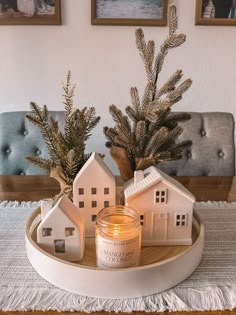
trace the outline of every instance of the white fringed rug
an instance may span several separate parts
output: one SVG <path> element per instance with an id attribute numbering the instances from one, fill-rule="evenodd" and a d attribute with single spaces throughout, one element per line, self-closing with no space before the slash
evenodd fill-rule
<path id="1" fill-rule="evenodd" d="M 5 311 L 36 310 L 80 311 L 93 312 L 102 310 L 120 312 L 143 311 L 156 312 L 167 311 L 222 310 L 236 308 L 236 203 L 214 202 L 196 203 L 195 208 L 204 222 L 206 235 L 204 251 L 202 260 L 196 271 L 185 281 L 173 288 L 163 292 L 142 298 L 119 300 L 105 300 L 81 296 L 64 291 L 50 284 L 39 276 L 34 270 L 27 259 L 25 248 L 24 231 L 26 221 L 31 212 L 38 206 L 38 202 L 0 202 L 0 309 Z"/>

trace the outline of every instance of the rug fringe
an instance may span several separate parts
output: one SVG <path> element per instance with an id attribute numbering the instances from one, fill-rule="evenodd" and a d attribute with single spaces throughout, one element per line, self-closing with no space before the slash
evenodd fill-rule
<path id="1" fill-rule="evenodd" d="M 223 208 L 229 208 L 236 207 L 236 202 L 216 201 L 207 201 L 205 202 L 195 202 L 194 207 L 194 209 L 211 209 L 212 207 Z M 5 201 L 0 201 L 0 207 L 14 207 L 12 208 L 23 207 L 25 208 L 30 207 L 28 208 L 34 207 L 38 207 L 40 204 L 41 200 L 37 201 L 16 201 L 18 200 L 13 201 L 3 200 Z"/>
<path id="2" fill-rule="evenodd" d="M 194 209 L 211 209 L 212 207 L 223 208 L 229 208 L 236 207 L 236 202 L 216 201 L 207 201 L 205 202 L 195 202 L 194 205 Z M 12 208 L 23 207 L 25 208 L 29 207 L 29 208 L 33 207 L 37 207 L 40 205 L 41 201 L 42 200 L 36 201 L 20 201 L 14 200 L 16 201 L 3 200 L 5 201 L 0 201 L 0 207 L 14 207 Z"/>
<path id="3" fill-rule="evenodd" d="M 173 311 L 196 311 L 219 310 L 233 310 L 236 306 L 236 288 L 232 287 L 210 287 L 208 288 L 191 289 L 187 288 L 176 288 L 146 297 L 122 300 L 102 299 L 81 296 L 60 290 L 40 289 L 30 289 L 22 288 L 6 290 L 3 287 L 0 291 L 0 309 L 4 311 L 46 311 L 53 310 L 67 312 L 82 311 L 87 313 L 99 311 L 129 312 L 136 311 L 156 312 Z"/>
<path id="4" fill-rule="evenodd" d="M 224 208 L 228 208 L 228 209 L 236 207 L 236 202 L 217 201 L 216 201 L 208 201 L 204 202 L 195 202 L 194 205 L 194 209 L 212 209 L 212 207 L 215 208 L 223 209 Z"/>
<path id="5" fill-rule="evenodd" d="M 37 207 L 39 206 L 41 201 L 16 201 L 18 200 L 13 201 L 3 200 L 5 201 L 0 201 L 0 207 L 7 207 L 16 208 L 21 207 L 26 208 Z"/>

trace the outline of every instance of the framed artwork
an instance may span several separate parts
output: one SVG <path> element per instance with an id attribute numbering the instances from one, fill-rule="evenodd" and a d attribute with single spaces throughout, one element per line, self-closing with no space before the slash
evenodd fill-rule
<path id="1" fill-rule="evenodd" d="M 52 25 L 61 24 L 60 0 L 0 0 L 0 25 Z"/>
<path id="2" fill-rule="evenodd" d="M 236 0 L 196 0 L 196 7 L 195 24 L 198 25 L 236 25 Z"/>
<path id="3" fill-rule="evenodd" d="M 144 0 L 91 0 L 91 25 L 123 25 L 146 26 L 166 26 L 167 22 L 167 10 L 168 0 L 152 0 L 150 1 Z"/>

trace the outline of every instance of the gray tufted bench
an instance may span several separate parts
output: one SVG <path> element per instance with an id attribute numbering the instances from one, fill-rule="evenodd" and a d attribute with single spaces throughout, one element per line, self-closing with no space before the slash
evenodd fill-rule
<path id="1" fill-rule="evenodd" d="M 232 114 L 228 113 L 217 113 L 212 112 L 208 113 L 191 113 L 193 119 L 183 124 L 184 131 L 179 139 L 191 139 L 193 142 L 193 146 L 185 151 L 184 156 L 182 160 L 158 164 L 158 167 L 167 173 L 173 175 L 214 176 L 231 176 L 235 174 L 235 158 L 234 135 L 234 119 Z M 38 155 L 43 157 L 47 157 L 47 149 L 40 133 L 39 129 L 25 118 L 27 112 L 6 112 L 0 114 L 0 174 L 33 175 L 41 175 L 45 174 L 41 169 L 25 160 L 25 156 L 30 155 Z M 64 111 L 51 112 L 53 116 L 57 118 L 62 128 L 64 124 Z"/>
<path id="2" fill-rule="evenodd" d="M 168 174 L 180 176 L 235 176 L 235 154 L 234 131 L 234 119 L 233 114 L 221 112 L 214 112 L 198 113 L 194 112 L 190 121 L 186 122 L 182 124 L 184 130 L 179 139 L 182 140 L 192 140 L 193 144 L 190 148 L 185 150 L 183 159 L 164 163 L 158 164 L 159 168 Z"/>
<path id="3" fill-rule="evenodd" d="M 30 155 L 36 155 L 44 157 L 48 157 L 47 148 L 41 135 L 39 129 L 26 119 L 27 111 L 21 111 L 19 112 L 5 112 L 0 114 L 0 174 L 30 175 L 45 175 L 45 172 L 25 159 L 25 156 Z M 55 117 L 64 125 L 64 111 L 56 111 L 54 112 L 49 112 Z"/>

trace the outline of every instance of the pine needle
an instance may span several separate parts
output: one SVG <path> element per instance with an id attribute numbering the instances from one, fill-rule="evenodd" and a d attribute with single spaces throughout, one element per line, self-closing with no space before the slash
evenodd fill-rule
<path id="1" fill-rule="evenodd" d="M 162 161 L 168 161 L 181 158 L 182 152 L 186 146 L 190 145 L 190 141 L 177 144 L 177 140 L 183 130 L 179 123 L 190 119 L 192 115 L 185 113 L 181 113 L 171 114 L 171 107 L 182 99 L 183 94 L 188 90 L 192 83 L 192 79 L 188 79 L 181 83 L 181 80 L 183 75 L 182 70 L 176 70 L 160 88 L 157 83 L 167 55 L 170 50 L 178 47 L 184 43 L 186 39 L 186 35 L 177 33 L 178 23 L 175 5 L 170 5 L 168 11 L 168 17 L 169 31 L 167 37 L 160 46 L 159 51 L 156 51 L 154 40 L 145 41 L 144 31 L 140 28 L 136 29 L 135 33 L 136 47 L 143 63 L 146 76 L 146 84 L 141 98 L 136 87 L 130 88 L 131 104 L 125 108 L 126 115 L 115 105 L 110 105 L 110 112 L 115 124 L 113 128 L 104 127 L 104 133 L 108 141 L 106 144 L 110 149 L 111 154 L 118 166 L 121 174 L 125 180 L 129 179 L 135 169 L 143 169 L 151 165 L 154 165 Z M 122 155 L 122 159 L 118 158 L 114 155 L 114 151 Z"/>
<path id="2" fill-rule="evenodd" d="M 90 154 L 85 153 L 86 143 L 90 136 L 92 131 L 101 119 L 97 116 L 93 107 L 89 108 L 85 107 L 81 109 L 73 109 L 73 101 L 75 85 L 71 83 L 71 72 L 69 71 L 67 75 L 67 80 L 63 84 L 65 111 L 65 123 L 64 132 L 59 129 L 58 121 L 52 116 L 50 114 L 46 105 L 45 104 L 42 108 L 32 101 L 30 105 L 32 113 L 26 115 L 27 118 L 40 129 L 43 138 L 47 146 L 49 155 L 49 159 L 43 159 L 39 157 L 31 156 L 27 157 L 27 160 L 45 170 L 51 172 L 54 168 L 59 167 L 62 173 L 62 175 L 68 185 L 71 185 L 76 175 L 86 161 Z"/>

